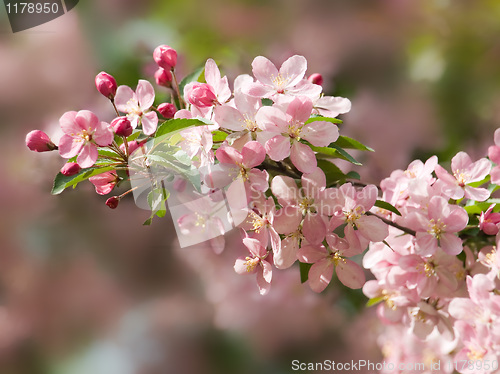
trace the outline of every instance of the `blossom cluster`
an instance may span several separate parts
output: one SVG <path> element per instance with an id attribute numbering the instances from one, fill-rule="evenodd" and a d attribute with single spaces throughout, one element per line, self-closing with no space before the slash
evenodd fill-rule
<path id="1" fill-rule="evenodd" d="M 56 178 L 52 192 L 56 194 L 87 179 L 93 184 L 98 195 L 108 195 L 130 180 L 131 189 L 107 199 L 106 205 L 114 209 L 127 194 L 133 194 L 137 204 L 151 210 L 153 216 L 164 217 L 169 208 L 182 246 L 207 241 L 218 254 L 224 249 L 224 234 L 231 229 L 240 230 L 242 255 L 235 260 L 234 269 L 238 274 L 255 274 L 259 293 L 269 293 L 274 271 L 290 268 L 299 262 L 302 277 L 314 292 L 322 292 L 332 281 L 334 273 L 342 284 L 353 289 L 362 288 L 383 323 L 390 326 L 379 339 L 386 357 L 391 361 L 464 360 L 474 362 L 473 366 L 443 368 L 445 372 L 490 373 L 498 369 L 491 365 L 475 365 L 500 359 L 500 297 L 499 293 L 500 257 L 496 253 L 500 239 L 500 216 L 493 196 L 500 181 L 500 129 L 495 132 L 495 145 L 489 148 L 488 157 L 473 161 L 464 151 L 452 158 L 449 173 L 434 155 L 425 162 L 414 161 L 404 170 L 396 170 L 378 186 L 360 183 L 357 173 L 344 173 L 335 164 L 335 158 L 359 164 L 345 149 L 371 150 L 356 140 L 340 135 L 338 116 L 351 110 L 351 102 L 345 98 L 324 95 L 321 76 L 317 73 L 306 76 L 307 62 L 303 56 L 293 55 L 278 68 L 264 56 L 256 57 L 252 63 L 252 75 L 239 75 L 231 84 L 212 58 L 207 60 L 204 68 L 178 82 L 176 74 L 177 52 L 164 44 L 155 49 L 152 56 L 158 67 L 154 77 L 158 89 L 167 91 L 170 101 L 155 105 L 156 91 L 149 81 L 140 79 L 135 90 L 125 85 L 118 86 L 112 75 L 102 72 L 95 77 L 96 88 L 112 105 L 116 115 L 106 123 L 90 111 L 67 112 L 60 119 L 62 136 L 57 146 L 43 131 L 35 130 L 27 134 L 26 143 L 31 150 L 40 152 L 57 150 L 67 161 Z M 396 336 L 411 336 L 417 343 L 396 349 L 388 344 Z M 367 281 L 364 268 L 371 272 L 373 279 Z"/>

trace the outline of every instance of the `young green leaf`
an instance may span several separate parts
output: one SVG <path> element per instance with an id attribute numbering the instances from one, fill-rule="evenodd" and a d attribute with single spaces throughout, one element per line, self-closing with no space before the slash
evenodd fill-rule
<path id="1" fill-rule="evenodd" d="M 51 193 L 55 195 L 62 193 L 66 188 L 71 187 L 75 188 L 77 184 L 93 176 L 101 174 L 108 171 L 114 170 L 114 167 L 93 167 L 89 168 L 83 169 L 78 173 L 71 176 L 65 176 L 59 172 L 54 181 L 53 187 Z"/>
<path id="2" fill-rule="evenodd" d="M 179 89 L 182 96 L 184 93 L 184 88 L 188 83 L 195 82 L 199 82 L 204 72 L 204 66 L 203 66 L 196 69 L 182 80 L 179 85 Z"/>
<path id="3" fill-rule="evenodd" d="M 300 274 L 301 279 L 301 283 L 305 283 L 308 279 L 308 275 L 309 271 L 312 266 L 312 264 L 299 262 Z"/>
<path id="4" fill-rule="evenodd" d="M 401 214 L 398 209 L 391 204 L 387 202 L 380 200 L 376 200 L 374 206 L 390 211 L 395 214 L 401 216 Z"/>
<path id="5" fill-rule="evenodd" d="M 329 156 L 326 158 L 337 158 L 345 160 L 350 162 L 354 164 L 355 165 L 363 165 L 351 156 L 351 155 L 341 148 L 336 146 L 332 143 L 329 147 L 316 147 L 311 145 L 311 149 L 316 152 L 318 152 L 318 156 L 324 155 L 325 156 Z"/>
<path id="6" fill-rule="evenodd" d="M 349 149 L 355 149 L 365 151 L 369 151 L 373 152 L 375 151 L 371 148 L 365 145 L 354 139 L 344 136 L 339 136 L 339 137 L 333 144 L 337 145 L 339 147 Z"/>

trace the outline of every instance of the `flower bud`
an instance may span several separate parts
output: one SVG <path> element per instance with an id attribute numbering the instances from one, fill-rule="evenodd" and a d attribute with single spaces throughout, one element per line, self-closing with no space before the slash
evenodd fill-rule
<path id="1" fill-rule="evenodd" d="M 318 73 L 314 73 L 308 77 L 308 79 L 311 83 L 316 84 L 321 86 L 322 85 L 324 80 L 323 79 L 322 75 Z"/>
<path id="2" fill-rule="evenodd" d="M 127 145 L 128 147 L 129 154 L 131 154 L 136 150 L 139 148 L 140 144 L 136 141 L 135 140 L 133 141 L 129 141 Z M 124 153 L 125 151 L 125 146 L 126 145 L 122 144 L 121 143 L 120 148 Z"/>
<path id="3" fill-rule="evenodd" d="M 112 100 L 116 93 L 117 89 L 117 85 L 116 81 L 113 76 L 105 72 L 101 72 L 96 76 L 95 81 L 96 87 L 99 92 L 104 96 Z"/>
<path id="4" fill-rule="evenodd" d="M 218 102 L 216 95 L 211 86 L 205 83 L 194 83 L 185 87 L 185 95 L 187 100 L 192 104 L 200 108 L 213 106 L 214 104 Z"/>
<path id="5" fill-rule="evenodd" d="M 171 86 L 172 76 L 171 72 L 162 68 L 159 68 L 154 74 L 157 85 L 162 86 L 169 87 Z"/>
<path id="6" fill-rule="evenodd" d="M 58 149 L 58 148 L 50 139 L 48 135 L 44 132 L 40 130 L 34 130 L 27 134 L 26 139 L 26 146 L 32 151 L 39 152 L 52 151 Z"/>
<path id="7" fill-rule="evenodd" d="M 79 171 L 80 173 L 81 168 L 77 163 L 69 162 L 68 162 L 61 168 L 60 172 L 65 176 L 71 176 L 77 174 Z"/>
<path id="8" fill-rule="evenodd" d="M 169 71 L 173 69 L 176 65 L 177 59 L 177 52 L 172 48 L 166 45 L 160 45 L 154 50 L 153 57 L 156 63 L 162 68 Z"/>
<path id="9" fill-rule="evenodd" d="M 116 209 L 118 205 L 120 200 L 119 197 L 115 196 L 108 198 L 105 203 L 108 207 L 112 209 Z"/>
<path id="10" fill-rule="evenodd" d="M 158 110 L 163 117 L 169 119 L 174 118 L 174 116 L 177 110 L 176 109 L 175 105 L 174 105 L 170 103 L 163 103 L 158 106 Z"/>
<path id="11" fill-rule="evenodd" d="M 118 117 L 114 119 L 111 123 L 111 126 L 116 135 L 128 137 L 132 134 L 133 130 L 131 123 L 127 117 L 123 116 L 122 117 Z"/>

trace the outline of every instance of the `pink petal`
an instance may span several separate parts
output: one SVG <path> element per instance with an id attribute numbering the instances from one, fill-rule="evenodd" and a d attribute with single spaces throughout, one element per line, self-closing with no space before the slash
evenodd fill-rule
<path id="1" fill-rule="evenodd" d="M 297 253 L 299 249 L 299 243 L 297 237 L 289 236 L 281 241 L 281 246 L 279 252 L 275 253 L 273 258 L 274 260 L 274 265 L 279 269 L 286 269 L 293 265 L 297 259 Z"/>
<path id="2" fill-rule="evenodd" d="M 246 144 L 243 148 L 241 153 L 243 157 L 242 161 L 245 167 L 249 168 L 253 168 L 261 164 L 264 160 L 266 156 L 266 152 L 263 146 L 259 142 L 255 141 L 251 141 Z"/>
<path id="3" fill-rule="evenodd" d="M 453 209 L 451 211 L 444 221 L 446 225 L 446 230 L 449 232 L 457 232 L 463 230 L 466 226 L 468 222 L 468 215 L 466 211 L 462 207 L 456 206 L 452 206 Z"/>
<path id="4" fill-rule="evenodd" d="M 300 81 L 304 78 L 305 73 L 307 69 L 307 60 L 303 56 L 295 55 L 285 61 L 282 65 L 279 72 L 283 78 L 288 79 L 288 83 L 287 86 L 291 87 L 296 85 Z"/>
<path id="5" fill-rule="evenodd" d="M 92 138 L 99 146 L 105 146 L 109 145 L 113 142 L 114 136 L 113 131 L 110 127 L 106 122 L 100 122 L 97 126 L 94 134 Z"/>
<path id="6" fill-rule="evenodd" d="M 156 131 L 158 122 L 158 118 L 157 113 L 152 111 L 153 112 L 144 113 L 141 118 L 141 122 L 144 134 L 149 135 L 151 135 Z"/>
<path id="7" fill-rule="evenodd" d="M 93 130 L 95 130 L 99 123 L 99 119 L 98 118 L 95 114 L 90 111 L 86 110 L 81 110 L 83 111 L 79 111 L 75 117 L 75 122 L 83 129 L 89 132 L 93 132 Z"/>
<path id="8" fill-rule="evenodd" d="M 329 254 L 324 246 L 312 245 L 302 245 L 297 254 L 297 258 L 302 262 L 307 263 L 315 263 L 320 261 L 326 258 L 329 258 Z"/>
<path id="9" fill-rule="evenodd" d="M 476 188 L 468 186 L 465 186 L 465 198 L 471 199 L 477 201 L 484 201 L 489 198 L 490 194 L 490 193 L 487 189 L 483 188 Z"/>
<path id="10" fill-rule="evenodd" d="M 240 256 L 242 257 L 237 258 L 235 262 L 234 269 L 236 273 L 242 275 L 255 273 L 257 270 L 257 268 L 254 268 L 253 271 L 249 272 L 246 270 L 248 269 L 246 263 L 247 261 L 245 256 Z"/>
<path id="11" fill-rule="evenodd" d="M 329 122 L 323 121 L 315 121 L 305 125 L 302 129 L 301 134 L 302 138 L 306 140 L 313 145 L 319 147 L 326 147 L 333 142 L 337 140 L 339 136 L 339 132 L 338 127 L 334 124 Z"/>
<path id="12" fill-rule="evenodd" d="M 494 134 L 494 141 L 497 146 L 500 146 L 500 128 L 496 130 Z"/>
<path id="13" fill-rule="evenodd" d="M 416 235 L 416 241 L 419 247 L 417 251 L 416 251 L 419 255 L 424 256 L 431 255 L 435 253 L 438 247 L 436 238 L 430 234 L 426 232 L 417 232 Z"/>
<path id="14" fill-rule="evenodd" d="M 326 232 L 326 225 L 322 217 L 318 214 L 307 214 L 304 220 L 303 227 L 302 231 L 306 239 L 312 244 L 320 244 L 324 240 Z"/>
<path id="15" fill-rule="evenodd" d="M 455 256 L 461 253 L 463 249 L 463 244 L 461 239 L 453 234 L 449 233 L 444 233 L 446 234 L 441 235 L 439 243 L 444 252 L 448 253 L 447 254 Z"/>
<path id="16" fill-rule="evenodd" d="M 287 235 L 297 231 L 299 225 L 302 220 L 302 214 L 299 208 L 295 206 L 288 205 L 283 208 L 277 211 L 274 216 L 273 226 L 278 233 Z"/>
<path id="17" fill-rule="evenodd" d="M 290 155 L 290 139 L 281 135 L 277 135 L 265 142 L 265 148 L 267 153 L 272 160 L 276 161 L 280 161 L 284 159 Z"/>
<path id="18" fill-rule="evenodd" d="M 403 256 L 399 258 L 398 265 L 403 269 L 406 271 L 411 272 L 415 272 L 419 271 L 418 267 L 425 265 L 425 261 L 422 258 L 422 257 L 415 254 L 411 254 L 409 255 Z"/>
<path id="19" fill-rule="evenodd" d="M 300 171 L 304 173 L 310 173 L 314 171 L 317 166 L 317 162 L 315 154 L 310 147 L 306 145 L 299 142 L 295 142 L 291 147 L 290 158 L 292 162 L 297 168 Z"/>
<path id="20" fill-rule="evenodd" d="M 211 238 L 209 241 L 211 247 L 215 254 L 220 254 L 223 252 L 225 245 L 225 239 L 223 235 L 221 235 L 214 238 Z"/>
<path id="21" fill-rule="evenodd" d="M 326 178 L 324 172 L 318 167 L 310 173 L 303 174 L 301 179 L 302 183 L 302 188 L 305 190 L 306 196 L 316 198 L 314 197 L 318 197 L 318 191 L 326 187 Z"/>
<path id="22" fill-rule="evenodd" d="M 337 276 L 341 283 L 348 287 L 352 289 L 357 289 L 362 288 L 366 280 L 364 272 L 362 268 L 356 263 L 351 260 L 347 259 L 340 259 L 335 269 Z"/>
<path id="23" fill-rule="evenodd" d="M 272 267 L 270 263 L 264 260 L 265 261 L 261 261 L 261 266 L 257 272 L 257 283 L 259 287 L 260 294 L 262 295 L 266 295 L 269 291 L 271 286 L 272 272 Z"/>
<path id="24" fill-rule="evenodd" d="M 265 192 L 269 187 L 269 181 L 268 183 L 269 176 L 266 170 L 252 169 L 247 173 L 249 178 L 250 185 L 253 190 Z"/>
<path id="25" fill-rule="evenodd" d="M 299 190 L 295 181 L 291 177 L 285 176 L 277 176 L 272 179 L 271 185 L 271 189 L 274 195 L 278 198 L 278 202 L 283 206 L 292 205 L 298 205 L 298 200 L 300 196 Z"/>
<path id="26" fill-rule="evenodd" d="M 154 89 L 151 83 L 145 80 L 139 80 L 139 82 L 136 91 L 137 99 L 141 110 L 144 111 L 148 110 L 154 103 L 155 95 Z M 145 133 L 148 135 L 150 134 Z"/>
<path id="27" fill-rule="evenodd" d="M 133 90 L 129 87 L 124 85 L 118 87 L 114 100 L 116 106 L 119 111 L 126 113 L 128 113 L 130 104 L 129 101 L 133 101 L 135 106 L 137 99 L 135 94 Z"/>
<path id="28" fill-rule="evenodd" d="M 362 215 L 356 222 L 356 226 L 361 234 L 370 241 L 377 242 L 383 241 L 389 234 L 388 225 L 378 218 L 373 216 Z"/>
<path id="29" fill-rule="evenodd" d="M 490 173 L 491 179 L 491 183 L 498 184 L 500 185 L 500 166 L 497 166 L 493 168 Z"/>
<path id="30" fill-rule="evenodd" d="M 77 112 L 73 111 L 69 111 L 71 112 L 67 112 L 62 115 L 59 121 L 62 131 L 66 134 L 71 136 L 75 135 L 79 133 L 83 130 L 89 130 L 86 127 L 82 128 L 79 123 L 76 122 L 75 119 Z"/>
<path id="31" fill-rule="evenodd" d="M 243 158 L 242 154 L 232 147 L 228 146 L 223 146 L 216 150 L 216 156 L 219 161 L 220 162 L 224 164 L 231 164 L 235 165 L 240 164 L 240 166 L 243 162 Z"/>
<path id="32" fill-rule="evenodd" d="M 470 176 L 469 182 L 475 182 L 483 180 L 488 174 L 489 173 L 491 169 L 491 165 L 490 161 L 485 158 L 483 158 L 473 163 L 471 169 L 470 167 L 467 171 Z"/>
<path id="33" fill-rule="evenodd" d="M 482 315 L 479 309 L 470 299 L 466 298 L 455 298 L 451 300 L 449 305 L 448 310 L 451 316 L 459 320 L 469 321 L 474 319 L 474 317 Z"/>
<path id="34" fill-rule="evenodd" d="M 86 168 L 90 167 L 94 165 L 98 157 L 98 151 L 96 145 L 92 143 L 88 142 L 83 147 L 80 153 L 77 158 L 77 162 L 81 168 Z"/>
<path id="35" fill-rule="evenodd" d="M 243 87 L 242 90 L 243 93 L 257 98 L 266 98 L 270 96 L 274 93 L 274 91 L 271 87 L 267 86 L 264 85 L 258 82 L 255 82 Z"/>
<path id="36" fill-rule="evenodd" d="M 255 119 L 258 125 L 261 130 L 268 131 L 274 133 L 280 133 L 288 131 L 288 124 L 286 116 L 284 112 L 280 110 L 276 107 L 271 107 L 267 106 L 259 109 L 255 116 Z"/>
<path id="37" fill-rule="evenodd" d="M 491 161 L 497 164 L 500 164 L 500 146 L 490 146 L 488 149 L 488 156 Z"/>
<path id="38" fill-rule="evenodd" d="M 303 123 L 307 121 L 311 115 L 313 106 L 312 102 L 309 98 L 305 97 L 297 97 L 291 101 L 287 108 L 286 113 L 289 116 L 295 121 L 298 122 Z"/>
<path id="39" fill-rule="evenodd" d="M 451 163 L 451 170 L 454 172 L 458 170 L 459 171 L 464 171 L 469 168 L 472 164 L 472 160 L 466 152 L 459 152 L 452 158 Z"/>
<path id="40" fill-rule="evenodd" d="M 243 243 L 254 257 L 264 257 L 266 254 L 266 249 L 264 248 L 259 240 L 252 238 L 247 237 L 242 240 L 244 242 Z"/>
<path id="41" fill-rule="evenodd" d="M 70 158 L 75 156 L 80 153 L 84 143 L 81 139 L 64 134 L 61 138 L 59 142 L 59 154 L 64 158 Z"/>
<path id="42" fill-rule="evenodd" d="M 215 107 L 214 112 L 214 121 L 218 123 L 220 127 L 235 131 L 239 131 L 245 128 L 245 120 L 241 113 L 236 109 L 227 105 Z"/>
<path id="43" fill-rule="evenodd" d="M 350 100 L 342 97 L 325 96 L 315 101 L 315 107 L 323 110 L 321 114 L 330 117 L 336 117 L 340 114 L 348 113 L 351 109 L 351 104 Z"/>
<path id="44" fill-rule="evenodd" d="M 278 70 L 272 62 L 266 58 L 262 56 L 257 56 L 252 63 L 252 71 L 257 80 L 266 85 L 273 86 L 272 78 L 278 76 Z"/>
<path id="45" fill-rule="evenodd" d="M 357 205 L 361 207 L 363 211 L 367 211 L 371 209 L 374 205 L 377 199 L 378 195 L 378 188 L 374 185 L 367 185 L 360 191 L 356 195 L 356 201 Z"/>
<path id="46" fill-rule="evenodd" d="M 319 293 L 323 291 L 327 286 L 330 283 L 333 273 L 334 266 L 330 258 L 325 258 L 316 263 L 310 268 L 309 272 L 308 281 L 310 286 L 312 290 Z"/>
<path id="47" fill-rule="evenodd" d="M 205 78 L 206 82 L 214 87 L 218 84 L 221 79 L 221 76 L 220 71 L 217 65 L 213 59 L 209 59 L 206 61 L 205 68 Z"/>

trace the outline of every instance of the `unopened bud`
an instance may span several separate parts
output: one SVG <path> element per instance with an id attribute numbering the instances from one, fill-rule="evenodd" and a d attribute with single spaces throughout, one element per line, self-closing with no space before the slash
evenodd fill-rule
<path id="1" fill-rule="evenodd" d="M 119 197 L 115 196 L 111 196 L 113 197 L 108 198 L 105 203 L 108 207 L 112 209 L 116 209 L 118 205 L 120 200 Z"/>
<path id="2" fill-rule="evenodd" d="M 131 154 L 136 150 L 139 148 L 140 144 L 136 141 L 135 140 L 133 141 L 129 141 L 127 144 L 128 149 L 129 153 L 130 154 Z M 124 152 L 125 152 L 125 147 L 124 143 L 120 145 L 120 149 Z"/>
<path id="3" fill-rule="evenodd" d="M 80 173 L 81 168 L 77 163 L 69 162 L 68 162 L 61 168 L 60 172 L 65 176 L 71 176 L 77 174 L 79 171 Z"/>
<path id="4" fill-rule="evenodd" d="M 156 63 L 162 68 L 169 71 L 176 66 L 177 60 L 177 52 L 172 48 L 166 45 L 160 45 L 154 50 L 153 57 Z"/>
<path id="5" fill-rule="evenodd" d="M 58 149 L 58 148 L 50 139 L 48 135 L 44 132 L 40 130 L 34 130 L 27 134 L 26 139 L 26 146 L 32 151 L 39 152 L 52 151 Z"/>
<path id="6" fill-rule="evenodd" d="M 324 80 L 323 79 L 322 75 L 318 73 L 314 73 L 308 77 L 308 79 L 311 83 L 316 84 L 321 86 L 322 85 Z"/>
<path id="7" fill-rule="evenodd" d="M 163 103 L 158 106 L 158 110 L 163 117 L 169 119 L 174 118 L 174 116 L 177 110 L 176 109 L 175 105 L 171 103 Z"/>
<path id="8" fill-rule="evenodd" d="M 157 85 L 168 87 L 172 86 L 171 85 L 172 77 L 172 73 L 169 71 L 162 68 L 158 68 L 158 70 L 154 74 Z"/>
<path id="9" fill-rule="evenodd" d="M 95 81 L 96 87 L 99 92 L 104 96 L 112 100 L 116 94 L 117 88 L 117 84 L 115 78 L 109 74 L 105 72 L 101 72 L 96 76 Z"/>
<path id="10" fill-rule="evenodd" d="M 111 123 L 111 126 L 116 135 L 120 136 L 124 136 L 127 137 L 131 135 L 133 131 L 133 128 L 128 118 L 124 116 L 120 117 L 116 117 Z"/>
<path id="11" fill-rule="evenodd" d="M 216 95 L 211 86 L 205 83 L 194 83 L 194 84 L 186 86 L 185 93 L 186 99 L 192 104 L 200 108 L 213 106 L 214 104 L 218 102 Z"/>

